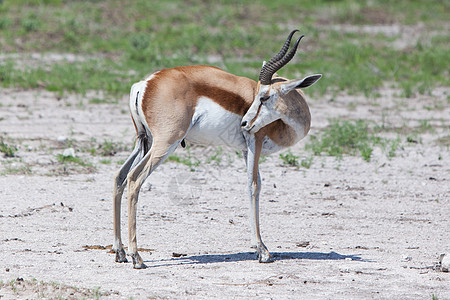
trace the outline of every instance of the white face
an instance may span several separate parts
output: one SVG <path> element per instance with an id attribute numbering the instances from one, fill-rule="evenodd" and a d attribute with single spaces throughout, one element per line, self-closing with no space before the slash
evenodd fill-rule
<path id="1" fill-rule="evenodd" d="M 259 90 L 251 106 L 247 112 L 244 116 L 241 123 L 242 129 L 250 133 L 256 133 L 263 127 L 281 118 L 281 114 L 275 110 L 276 103 L 279 97 L 279 93 L 269 85 L 260 85 Z"/>
<path id="2" fill-rule="evenodd" d="M 258 93 L 249 109 L 242 119 L 241 124 L 242 129 L 250 133 L 256 133 L 263 127 L 283 117 L 282 113 L 276 110 L 277 106 L 277 103 L 282 96 L 287 94 L 291 91 L 296 89 L 305 88 L 313 84 L 321 78 L 322 74 L 314 74 L 301 79 L 288 80 L 271 84 L 273 85 L 260 85 Z"/>

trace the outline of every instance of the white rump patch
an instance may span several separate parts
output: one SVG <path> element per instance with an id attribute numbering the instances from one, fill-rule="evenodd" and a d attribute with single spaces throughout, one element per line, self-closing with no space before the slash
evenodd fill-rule
<path id="1" fill-rule="evenodd" d="M 142 100 L 146 89 L 147 83 L 146 81 L 141 81 L 134 84 L 133 85 L 130 92 L 130 100 L 129 104 L 132 117 L 137 127 L 139 132 L 146 131 L 149 135 L 149 130 L 148 125 L 146 121 L 142 107 Z"/>

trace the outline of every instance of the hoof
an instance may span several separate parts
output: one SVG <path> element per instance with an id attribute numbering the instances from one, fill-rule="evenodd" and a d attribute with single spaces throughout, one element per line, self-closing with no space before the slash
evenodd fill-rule
<path id="1" fill-rule="evenodd" d="M 127 258 L 126 257 L 125 251 L 122 249 L 118 250 L 117 249 L 116 254 L 115 261 L 120 263 L 124 263 L 128 262 Z"/>
<path id="2" fill-rule="evenodd" d="M 142 259 L 138 253 L 134 254 L 130 254 L 130 255 L 132 258 L 133 264 L 133 268 L 136 269 L 145 269 L 147 267 L 144 263 Z"/>
<path id="3" fill-rule="evenodd" d="M 271 255 L 269 254 L 271 253 L 262 253 L 264 254 L 258 253 L 258 259 L 259 263 L 270 263 L 274 262 L 274 261 Z"/>
<path id="4" fill-rule="evenodd" d="M 143 263 L 139 264 L 134 264 L 133 267 L 135 269 L 145 269 L 148 267 Z"/>

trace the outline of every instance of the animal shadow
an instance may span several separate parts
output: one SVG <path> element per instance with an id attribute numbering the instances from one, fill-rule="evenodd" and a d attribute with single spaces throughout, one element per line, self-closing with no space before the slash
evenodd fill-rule
<path id="1" fill-rule="evenodd" d="M 257 259 L 256 252 L 238 252 L 240 253 L 220 254 L 210 254 L 185 256 L 168 259 L 146 261 L 150 263 L 161 263 L 156 265 L 150 265 L 151 267 L 155 267 L 171 265 L 196 264 L 201 264 L 224 263 L 229 262 L 252 261 Z M 302 259 L 311 260 L 348 260 L 365 262 L 369 261 L 361 258 L 359 254 L 349 255 L 343 255 L 333 251 L 327 253 L 319 252 L 271 252 L 274 261 Z"/>

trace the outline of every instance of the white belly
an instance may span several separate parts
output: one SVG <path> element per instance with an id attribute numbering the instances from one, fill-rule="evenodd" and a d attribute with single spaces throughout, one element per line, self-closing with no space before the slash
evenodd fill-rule
<path id="1" fill-rule="evenodd" d="M 216 146 L 221 145 L 225 145 L 233 148 L 242 149 L 246 149 L 246 144 L 240 125 L 242 117 L 223 108 L 212 100 L 206 97 L 200 97 L 197 103 L 191 125 L 186 137 L 187 141 L 197 144 L 210 145 Z"/>

